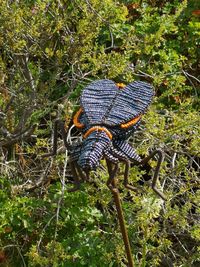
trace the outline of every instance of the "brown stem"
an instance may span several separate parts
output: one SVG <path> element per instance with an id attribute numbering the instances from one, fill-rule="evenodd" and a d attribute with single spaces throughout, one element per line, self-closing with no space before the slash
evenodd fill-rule
<path id="1" fill-rule="evenodd" d="M 112 170 L 112 163 L 107 160 L 108 171 L 109 173 L 109 178 L 107 184 L 107 185 L 111 191 L 112 192 L 115 203 L 116 206 L 118 219 L 124 243 L 125 249 L 127 255 L 128 265 L 130 267 L 134 267 L 134 265 L 131 251 L 130 242 L 128 236 L 127 230 L 123 213 L 120 197 L 119 191 L 117 187 L 116 179 L 116 175 L 118 168 L 117 164 Z"/>

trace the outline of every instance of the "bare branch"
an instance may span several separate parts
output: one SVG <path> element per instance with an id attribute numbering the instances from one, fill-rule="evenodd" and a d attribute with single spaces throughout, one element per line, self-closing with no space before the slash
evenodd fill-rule
<path id="1" fill-rule="evenodd" d="M 47 165 L 40 178 L 36 181 L 35 182 L 28 180 L 23 184 L 22 185 L 18 185 L 12 186 L 12 192 L 15 193 L 17 192 L 18 193 L 22 191 L 26 192 L 30 192 L 33 191 L 38 188 L 47 183 L 48 179 L 48 175 L 49 171 L 51 168 L 53 163 L 53 159 L 51 158 L 50 162 Z"/>
<path id="2" fill-rule="evenodd" d="M 1 141 L 0 143 L 0 147 L 7 147 L 12 145 L 23 139 L 24 140 L 28 139 L 33 133 L 36 127 L 36 125 L 29 125 L 28 127 L 23 130 L 19 133 L 18 133 L 15 135 L 9 136 L 11 137 L 7 140 Z"/>

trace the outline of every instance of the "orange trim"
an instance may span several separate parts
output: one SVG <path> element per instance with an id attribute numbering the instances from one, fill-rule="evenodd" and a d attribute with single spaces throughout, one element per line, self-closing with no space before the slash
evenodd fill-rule
<path id="1" fill-rule="evenodd" d="M 117 85 L 119 89 L 122 89 L 127 86 L 123 83 L 118 83 L 115 85 Z"/>
<path id="2" fill-rule="evenodd" d="M 95 127 L 92 127 L 85 133 L 83 137 L 86 138 L 93 132 L 95 131 L 99 132 L 100 131 L 104 131 L 109 138 L 112 139 L 112 135 L 109 130 L 104 127 L 97 126 L 93 126 Z"/>
<path id="3" fill-rule="evenodd" d="M 129 122 L 121 124 L 121 126 L 120 124 L 121 128 L 128 128 L 133 125 L 137 123 L 140 119 L 142 115 L 140 115 L 136 117 L 129 121 Z"/>
<path id="4" fill-rule="evenodd" d="M 83 110 L 81 107 L 76 113 L 73 118 L 73 122 L 76 127 L 79 128 L 83 128 L 84 126 L 85 125 L 79 122 L 79 118 L 81 114 L 83 111 Z"/>

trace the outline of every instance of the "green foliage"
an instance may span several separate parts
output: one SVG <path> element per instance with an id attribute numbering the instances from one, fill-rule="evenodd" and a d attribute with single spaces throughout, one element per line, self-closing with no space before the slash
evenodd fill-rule
<path id="1" fill-rule="evenodd" d="M 83 184 L 79 192 L 68 193 L 65 187 L 70 187 L 70 182 L 63 186 L 64 176 L 70 178 L 63 153 L 52 159 L 41 159 L 40 155 L 51 147 L 51 139 L 52 121 L 58 117 L 65 118 L 68 125 L 73 111 L 77 109 L 77 100 L 84 86 L 95 79 L 107 78 L 126 83 L 135 80 L 142 80 L 152 83 L 155 87 L 155 101 L 145 116 L 141 127 L 131 141 L 141 155 L 147 155 L 152 149 L 161 148 L 165 154 L 165 159 L 161 166 L 160 185 L 168 199 L 165 204 L 156 197 L 149 186 L 149 180 L 140 186 L 141 181 L 145 175 L 153 175 L 133 165 L 130 174 L 130 182 L 138 188 L 138 192 L 128 192 L 121 184 L 123 164 L 118 175 L 121 196 L 135 263 L 137 267 L 172 266 L 198 266 L 200 261 L 198 244 L 200 239 L 199 214 L 200 191 L 199 186 L 200 145 L 199 92 L 200 25 L 198 12 L 200 8 L 198 1 L 154 1 L 142 1 L 84 0 L 76 1 L 64 0 L 10 1 L 0 0 L 0 158 L 0 266 L 42 266 L 114 266 L 126 266 L 126 258 L 112 197 L 106 185 L 107 175 L 104 171 L 100 170 L 94 174 L 89 184 Z M 153 159 L 150 164 L 153 169 L 157 163 Z"/>

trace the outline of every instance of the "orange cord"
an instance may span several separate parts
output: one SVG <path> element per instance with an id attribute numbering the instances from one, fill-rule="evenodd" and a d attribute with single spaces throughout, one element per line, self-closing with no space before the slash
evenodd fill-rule
<path id="1" fill-rule="evenodd" d="M 83 128 L 84 126 L 85 125 L 79 122 L 79 118 L 81 114 L 83 111 L 83 110 L 81 107 L 76 113 L 73 118 L 73 122 L 76 127 L 79 128 Z"/>
<path id="2" fill-rule="evenodd" d="M 117 85 L 119 89 L 122 89 L 127 86 L 123 83 L 118 83 L 115 85 Z"/>
<path id="3" fill-rule="evenodd" d="M 121 126 L 120 124 L 121 128 L 125 129 L 128 128 L 133 125 L 137 123 L 141 117 L 141 115 L 140 115 L 136 117 L 129 121 L 129 122 L 121 124 Z M 118 83 L 115 85 L 117 85 L 119 89 L 122 89 L 127 86 L 123 83 Z"/>
<path id="4" fill-rule="evenodd" d="M 104 131 L 110 139 L 112 139 L 112 135 L 109 130 L 108 131 L 105 127 L 95 126 L 93 127 L 92 127 L 85 133 L 84 138 L 85 138 L 94 131 Z M 84 124 L 79 122 L 79 118 L 82 112 L 83 112 L 83 108 L 81 106 L 80 108 L 76 113 L 73 118 L 73 122 L 76 127 L 79 128 L 83 128 L 85 126 Z M 139 115 L 128 122 L 126 123 L 121 124 L 120 127 L 124 129 L 128 128 L 133 125 L 137 123 L 141 117 L 141 115 Z M 125 87 L 126 85 L 122 83 L 117 83 L 118 88 L 121 89 Z"/>
<path id="5" fill-rule="evenodd" d="M 76 113 L 73 118 L 73 122 L 76 127 L 79 128 L 83 128 L 85 125 L 79 122 L 79 118 L 82 112 L 83 112 L 83 108 L 81 106 L 78 111 Z M 126 85 L 122 83 L 118 83 L 115 85 L 117 85 L 119 89 L 121 89 L 125 87 Z"/>
<path id="6" fill-rule="evenodd" d="M 121 128 L 125 129 L 128 128 L 133 125 L 137 123 L 140 119 L 142 115 L 140 115 L 136 117 L 129 121 L 129 122 L 121 124 L 121 126 L 120 124 Z"/>
<path id="7" fill-rule="evenodd" d="M 104 131 L 109 138 L 112 139 L 112 135 L 109 130 L 104 127 L 97 126 L 93 126 L 95 127 L 92 127 L 85 133 L 83 137 L 86 138 L 93 132 L 96 131 Z"/>

